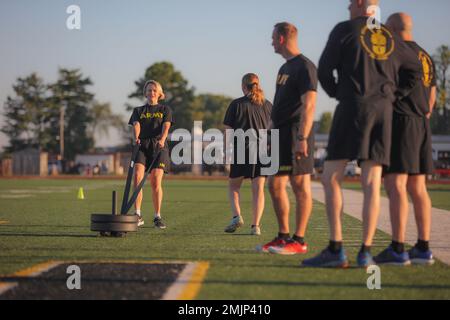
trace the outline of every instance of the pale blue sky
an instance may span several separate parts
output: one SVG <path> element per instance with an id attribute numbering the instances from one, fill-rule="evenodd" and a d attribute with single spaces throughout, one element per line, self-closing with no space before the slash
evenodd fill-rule
<path id="1" fill-rule="evenodd" d="M 110 102 L 116 112 L 126 113 L 124 107 L 128 95 L 134 88 L 134 81 L 143 75 L 145 68 L 158 61 L 167 60 L 174 64 L 200 93 L 224 94 L 234 97 L 240 96 L 240 79 L 244 73 L 253 72 L 259 74 L 268 99 L 272 100 L 276 75 L 283 62 L 281 57 L 274 54 L 271 45 L 271 34 L 274 23 L 286 20 L 297 25 L 300 31 L 299 40 L 302 52 L 316 64 L 330 32 L 336 23 L 348 19 L 348 0 L 225 0 L 166 0 L 162 1 L 144 0 L 0 0 L 0 101 L 2 109 L 7 96 L 12 94 L 11 86 L 17 78 L 36 72 L 48 82 L 56 80 L 58 67 L 79 68 L 95 82 L 91 89 L 100 102 Z M 450 0 L 381 0 L 383 22 L 392 12 L 403 11 L 410 13 L 414 19 L 416 40 L 432 54 L 440 44 L 450 44 Z M 72 32 L 66 28 L 66 8 L 73 3 L 81 7 L 82 30 Z M 326 111 L 334 109 L 335 102 L 329 99 L 320 91 L 317 116 Z M 101 141 L 101 145 L 114 145 L 114 137 Z M 0 133 L 0 148 L 7 143 L 6 137 Z M 4 122 L 0 115 L 0 125 Z"/>

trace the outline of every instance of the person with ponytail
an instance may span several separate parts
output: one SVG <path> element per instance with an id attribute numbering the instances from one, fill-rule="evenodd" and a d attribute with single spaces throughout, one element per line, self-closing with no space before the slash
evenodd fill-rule
<path id="1" fill-rule="evenodd" d="M 261 165 L 257 156 L 255 161 L 251 161 L 249 141 L 243 137 L 237 137 L 237 139 L 243 138 L 246 141 L 232 141 L 234 150 L 234 161 L 230 168 L 229 183 L 229 197 L 232 213 L 232 219 L 229 225 L 225 228 L 225 232 L 229 233 L 233 233 L 240 227 L 244 225 L 240 207 L 240 189 L 244 179 L 252 179 L 253 215 L 253 221 L 251 227 L 251 235 L 261 235 L 260 223 L 264 208 L 265 199 L 264 194 L 265 177 L 261 175 Z M 239 130 L 241 129 L 248 134 L 252 128 L 258 137 L 260 129 L 268 129 L 269 126 L 272 104 L 266 100 L 257 75 L 252 73 L 244 75 L 242 82 L 242 89 L 244 96 L 233 101 L 230 105 L 225 116 L 224 122 L 225 129 Z M 245 163 L 241 164 L 237 162 L 237 146 L 240 144 L 245 146 Z"/>

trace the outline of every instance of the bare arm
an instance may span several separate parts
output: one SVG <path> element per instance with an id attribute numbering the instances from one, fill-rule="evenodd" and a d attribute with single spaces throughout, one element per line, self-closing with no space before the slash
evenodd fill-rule
<path id="1" fill-rule="evenodd" d="M 140 144 L 140 140 L 139 137 L 141 129 L 140 123 L 136 121 L 136 122 L 133 123 L 133 134 L 134 140 L 136 144 Z"/>
<path id="2" fill-rule="evenodd" d="M 431 89 L 431 93 L 429 99 L 429 110 L 430 110 L 427 116 L 428 119 L 432 117 L 431 116 L 435 106 L 437 98 L 437 90 L 436 86 L 433 86 Z"/>
<path id="3" fill-rule="evenodd" d="M 158 142 L 160 148 L 163 148 L 165 144 L 171 126 L 171 122 L 164 122 L 163 124 L 162 135 Z"/>
<path id="4" fill-rule="evenodd" d="M 308 148 L 307 139 L 311 133 L 313 127 L 315 110 L 316 106 L 317 92 L 315 91 L 308 91 L 305 95 L 305 106 L 302 111 L 299 129 L 297 136 L 297 140 L 295 145 L 296 157 L 301 157 L 306 156 L 307 158 L 309 152 Z"/>

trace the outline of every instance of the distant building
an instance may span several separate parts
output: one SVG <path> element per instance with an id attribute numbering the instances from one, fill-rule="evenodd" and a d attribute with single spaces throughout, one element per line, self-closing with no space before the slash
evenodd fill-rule
<path id="1" fill-rule="evenodd" d="M 443 136 L 437 135 L 432 137 L 433 143 L 433 160 L 438 161 L 448 161 L 450 164 L 450 136 Z"/>
<path id="2" fill-rule="evenodd" d="M 37 149 L 28 148 L 23 150 L 12 153 L 12 173 L 17 176 L 24 175 L 48 176 L 48 153 L 41 151 Z"/>

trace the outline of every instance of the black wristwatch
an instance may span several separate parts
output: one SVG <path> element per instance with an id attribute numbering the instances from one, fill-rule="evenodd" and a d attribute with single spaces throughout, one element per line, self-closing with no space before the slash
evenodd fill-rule
<path id="1" fill-rule="evenodd" d="M 304 136 L 299 134 L 298 136 L 297 134 L 297 140 L 300 141 L 306 141 L 307 139 L 308 138 Z"/>

